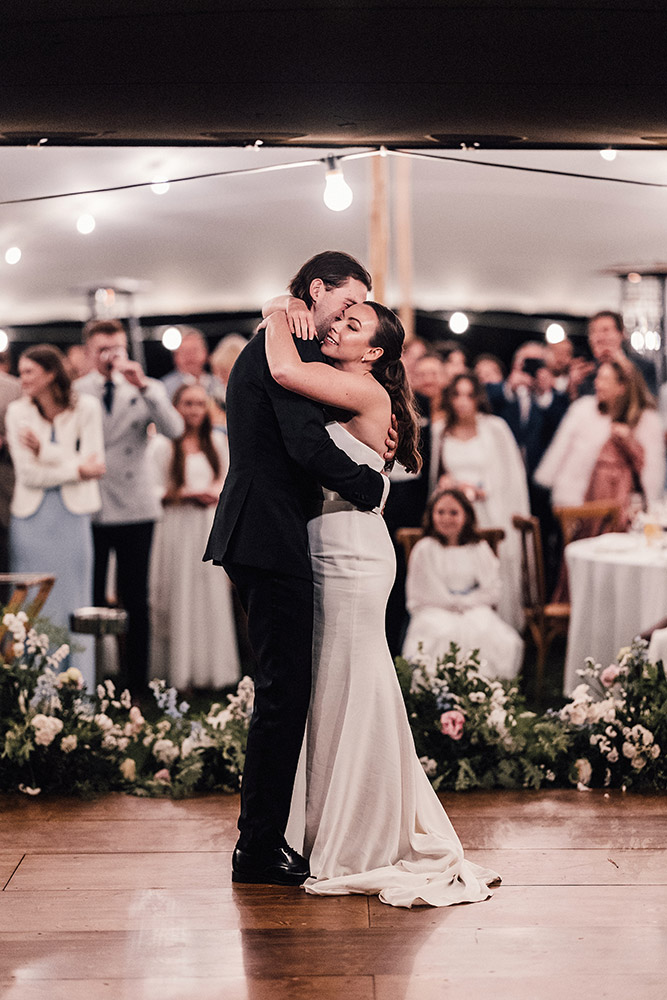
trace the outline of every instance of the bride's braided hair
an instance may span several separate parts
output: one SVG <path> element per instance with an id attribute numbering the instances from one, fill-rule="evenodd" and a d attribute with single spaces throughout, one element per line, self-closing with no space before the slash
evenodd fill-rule
<path id="1" fill-rule="evenodd" d="M 396 314 L 386 307 L 373 301 L 367 301 L 363 304 L 370 306 L 377 316 L 378 324 L 369 346 L 382 348 L 383 354 L 372 366 L 371 371 L 378 382 L 385 388 L 391 399 L 392 411 L 396 418 L 398 426 L 398 443 L 396 458 L 409 472 L 417 473 L 422 467 L 422 458 L 418 450 L 419 434 L 419 420 L 414 403 L 414 399 L 401 358 L 405 334 L 403 326 Z"/>

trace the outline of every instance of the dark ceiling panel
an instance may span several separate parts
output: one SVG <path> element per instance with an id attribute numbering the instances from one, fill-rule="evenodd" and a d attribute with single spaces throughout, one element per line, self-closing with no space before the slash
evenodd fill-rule
<path id="1" fill-rule="evenodd" d="M 0 131 L 6 143 L 23 143 L 43 138 L 62 143 L 148 142 L 239 143 L 261 139 L 267 143 L 456 145 L 459 137 L 482 137 L 481 145 L 501 145 L 520 140 L 527 145 L 642 145 L 653 140 L 663 146 L 667 132 L 667 105 L 664 99 L 667 11 L 662 3 L 587 2 L 573 6 L 555 2 L 393 3 L 359 6 L 352 3 L 234 3 L 109 0 L 103 5 L 64 0 L 54 4 L 4 2 L 0 19 L 2 25 Z"/>

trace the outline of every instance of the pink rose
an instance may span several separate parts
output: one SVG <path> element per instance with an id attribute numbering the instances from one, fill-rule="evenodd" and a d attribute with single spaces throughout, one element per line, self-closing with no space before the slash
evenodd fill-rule
<path id="1" fill-rule="evenodd" d="M 619 667 L 615 664 L 611 664 L 602 671 L 599 678 L 602 684 L 607 688 L 611 687 L 616 680 L 620 672 Z"/>
<path id="2" fill-rule="evenodd" d="M 171 778 L 169 770 L 167 768 L 163 768 L 156 772 L 154 776 L 155 780 L 163 784 L 171 784 Z"/>
<path id="3" fill-rule="evenodd" d="M 440 722 L 442 733 L 447 736 L 456 741 L 462 738 L 465 721 L 465 717 L 461 711 L 457 710 L 451 710 L 441 714 Z"/>

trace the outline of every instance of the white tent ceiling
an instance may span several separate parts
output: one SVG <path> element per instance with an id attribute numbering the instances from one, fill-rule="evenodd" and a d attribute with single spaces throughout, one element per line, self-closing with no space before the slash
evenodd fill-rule
<path id="1" fill-rule="evenodd" d="M 88 306 L 82 288 L 133 279 L 142 283 L 135 304 L 140 315 L 251 310 L 282 289 L 303 260 L 324 248 L 341 248 L 369 262 L 370 159 L 346 160 L 344 173 L 355 194 L 351 209 L 334 214 L 323 205 L 324 166 L 319 164 L 280 171 L 183 181 L 159 197 L 146 188 L 0 206 L 0 326 L 88 317 Z M 412 160 L 412 207 L 414 260 L 413 305 L 426 310 L 499 310 L 580 315 L 619 304 L 619 283 L 604 270 L 615 265 L 648 266 L 666 258 L 667 190 L 483 167 L 479 160 L 667 184 L 667 151 L 620 151 L 614 162 L 605 162 L 596 151 L 479 151 L 432 152 L 432 156 L 456 156 L 460 163 Z M 317 159 L 339 150 L 279 148 L 74 148 L 0 147 L 0 201 L 146 182 L 158 177 L 178 177 Z M 94 214 L 97 226 L 89 236 L 79 235 L 74 224 L 82 212 Z M 391 306 L 399 303 L 395 264 L 391 267 L 386 298 Z M 21 248 L 21 262 L 9 266 L 4 258 L 7 247 Z"/>

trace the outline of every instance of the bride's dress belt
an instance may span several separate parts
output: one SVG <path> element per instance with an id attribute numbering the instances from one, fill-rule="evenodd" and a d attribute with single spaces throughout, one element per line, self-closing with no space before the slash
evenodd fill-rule
<path id="1" fill-rule="evenodd" d="M 351 511 L 360 509 L 350 502 L 343 499 L 337 492 L 329 490 L 322 489 L 322 500 L 317 505 L 312 515 L 313 517 L 341 511 Z"/>

